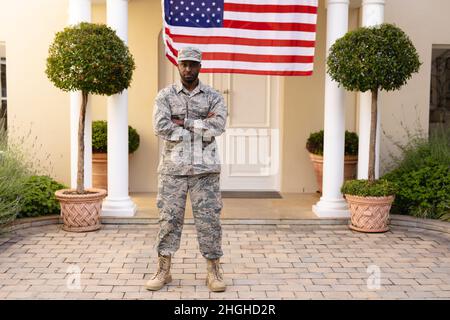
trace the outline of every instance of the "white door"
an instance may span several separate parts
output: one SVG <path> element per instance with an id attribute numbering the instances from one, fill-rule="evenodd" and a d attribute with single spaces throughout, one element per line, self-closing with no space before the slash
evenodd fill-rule
<path id="1" fill-rule="evenodd" d="M 217 139 L 222 164 L 221 179 L 221 190 L 226 191 L 280 191 L 280 146 L 279 123 L 280 77 L 234 74 L 199 74 L 202 82 L 211 86 L 222 93 L 227 104 L 229 113 L 227 121 L 227 128 L 225 133 Z M 179 80 L 178 70 L 163 56 L 160 62 L 159 87 L 162 88 L 169 84 Z"/>
<path id="2" fill-rule="evenodd" d="M 219 82 L 222 87 L 215 87 L 223 93 L 228 107 L 229 113 L 226 133 L 217 139 L 222 160 L 221 184 L 222 190 L 266 190 L 280 191 L 280 185 L 279 180 L 280 176 L 279 163 L 280 150 L 279 121 L 279 96 L 280 86 L 278 77 L 234 74 L 213 75 L 222 79 Z"/>

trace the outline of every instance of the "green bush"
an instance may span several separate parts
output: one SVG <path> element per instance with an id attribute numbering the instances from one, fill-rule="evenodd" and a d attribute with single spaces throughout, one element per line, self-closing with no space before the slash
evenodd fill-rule
<path id="1" fill-rule="evenodd" d="M 13 221 L 17 216 L 21 208 L 21 204 L 22 192 L 26 178 L 28 174 L 28 170 L 23 164 L 17 153 L 10 149 L 3 149 L 0 147 L 0 171 L 0 227 L 2 228 Z"/>
<path id="2" fill-rule="evenodd" d="M 8 141 L 8 137 L 7 133 L 4 129 L 0 129 L 0 229 L 2 229 L 16 218 L 21 208 L 21 202 L 22 192 L 26 178 L 31 173 L 24 160 L 25 157 L 18 145 Z M 0 123 L 0 128 L 5 128 L 1 125 Z"/>
<path id="3" fill-rule="evenodd" d="M 323 155 L 323 151 L 324 131 L 320 130 L 321 131 L 311 133 L 308 139 L 307 138 L 306 148 L 309 152 L 318 155 Z M 345 130 L 345 155 L 358 155 L 358 137 L 356 133 Z"/>
<path id="4" fill-rule="evenodd" d="M 93 152 L 107 153 L 107 121 L 93 121 L 92 126 L 92 148 Z M 128 148 L 130 154 L 134 152 L 138 149 L 140 142 L 140 137 L 136 130 L 130 126 L 128 126 Z"/>
<path id="5" fill-rule="evenodd" d="M 393 195 L 395 194 L 395 185 L 386 180 L 382 179 L 372 181 L 366 180 L 351 180 L 345 181 L 340 191 L 344 194 L 366 197 L 379 197 Z"/>
<path id="6" fill-rule="evenodd" d="M 401 146 L 402 155 L 398 158 L 394 158 L 395 168 L 382 177 L 388 180 L 396 185 L 397 195 L 392 208 L 392 212 L 411 215 L 424 218 L 432 218 L 450 221 L 450 129 L 441 129 L 430 135 L 429 139 L 409 135 L 410 140 L 405 146 Z"/>
<path id="7" fill-rule="evenodd" d="M 67 188 L 67 187 L 55 181 L 48 176 L 35 176 L 35 175 L 26 179 L 23 187 L 21 201 L 21 209 L 18 218 L 40 216 L 50 214 L 56 214 L 60 212 L 60 205 L 54 194 L 58 190 Z"/>

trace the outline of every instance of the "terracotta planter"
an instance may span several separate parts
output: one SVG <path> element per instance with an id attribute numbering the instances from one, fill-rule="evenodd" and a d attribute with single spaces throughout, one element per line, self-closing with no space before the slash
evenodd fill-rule
<path id="1" fill-rule="evenodd" d="M 93 187 L 101 189 L 108 191 L 108 177 L 107 170 L 108 166 L 107 161 L 107 153 L 92 153 L 92 179 Z M 129 154 L 129 162 L 131 159 L 131 154 Z"/>
<path id="2" fill-rule="evenodd" d="M 364 197 L 345 194 L 346 199 L 351 213 L 351 222 L 349 226 L 352 230 L 364 232 L 385 232 L 389 230 L 388 222 L 389 218 L 389 212 L 395 196 L 375 197 Z"/>
<path id="3" fill-rule="evenodd" d="M 73 232 L 82 232 L 98 230 L 101 226 L 100 217 L 101 208 L 103 199 L 106 197 L 106 190 L 100 189 L 93 188 L 85 190 L 92 193 L 84 194 L 67 194 L 64 192 L 74 192 L 74 189 L 64 189 L 56 191 L 55 194 L 56 198 L 60 201 L 61 209 L 61 215 L 63 219 L 63 230 Z"/>
<path id="4" fill-rule="evenodd" d="M 94 188 L 98 188 L 102 189 L 107 190 L 108 183 L 107 182 L 107 153 L 92 153 L 92 184 Z"/>
<path id="5" fill-rule="evenodd" d="M 346 155 L 344 158 L 344 181 L 351 180 L 356 178 L 357 167 L 358 157 L 351 155 Z M 323 156 L 313 154 L 309 153 L 310 158 L 313 164 L 314 169 L 318 186 L 318 192 L 322 193 L 322 188 L 323 166 Z"/>

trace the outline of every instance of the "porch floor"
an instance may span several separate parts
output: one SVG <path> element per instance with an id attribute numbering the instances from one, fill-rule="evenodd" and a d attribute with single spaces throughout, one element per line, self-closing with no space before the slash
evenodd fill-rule
<path id="1" fill-rule="evenodd" d="M 283 193 L 281 199 L 275 198 L 223 198 L 222 219 L 319 219 L 312 211 L 312 206 L 320 200 L 320 194 L 316 193 Z M 131 193 L 130 196 L 138 208 L 136 215 L 132 218 L 153 218 L 157 219 L 159 215 L 156 205 L 156 191 L 149 193 Z M 191 204 L 188 196 L 186 207 L 186 214 L 185 218 L 189 219 L 193 218 Z"/>

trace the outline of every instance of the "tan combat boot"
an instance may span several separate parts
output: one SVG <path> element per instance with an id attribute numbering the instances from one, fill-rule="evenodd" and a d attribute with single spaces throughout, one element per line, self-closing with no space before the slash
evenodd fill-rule
<path id="1" fill-rule="evenodd" d="M 158 269 L 151 279 L 146 283 L 145 288 L 149 290 L 155 291 L 160 289 L 166 284 L 172 282 L 172 277 L 170 273 L 171 259 L 170 255 L 166 256 L 160 255 L 158 257 Z"/>
<path id="2" fill-rule="evenodd" d="M 221 292 L 225 291 L 226 287 L 221 270 L 220 269 L 220 264 L 219 259 L 207 259 L 207 273 L 206 284 L 211 291 L 216 292 Z"/>

